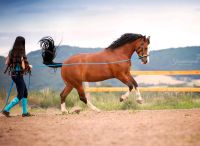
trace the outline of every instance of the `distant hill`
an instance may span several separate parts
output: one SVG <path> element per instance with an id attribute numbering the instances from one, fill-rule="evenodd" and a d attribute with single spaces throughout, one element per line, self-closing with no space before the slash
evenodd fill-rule
<path id="1" fill-rule="evenodd" d="M 138 58 L 136 54 L 133 55 L 132 60 L 132 68 L 135 70 L 196 70 L 200 69 L 200 46 L 196 46 L 194 47 L 172 48 L 163 50 L 153 51 L 150 52 L 150 63 L 145 65 L 141 64 L 141 62 Z M 30 89 L 34 89 L 34 90 L 46 88 L 50 88 L 62 90 L 64 84 L 60 76 L 60 69 L 58 69 L 54 73 L 54 70 L 49 68 L 42 68 L 38 69 L 36 68 L 32 70 L 31 83 Z M 79 53 L 96 52 L 101 50 L 101 48 L 83 48 L 67 46 L 66 45 L 64 46 L 60 46 L 57 51 L 57 55 L 55 59 L 55 62 L 62 62 L 71 55 Z M 0 89 L 5 88 L 7 89 L 11 81 L 9 76 L 3 74 L 3 73 L 5 66 L 4 67 L 5 58 L 1 56 L 0 57 L 0 65 L 1 69 L 0 74 Z M 42 51 L 39 50 L 31 52 L 28 55 L 29 62 L 34 66 L 41 65 L 42 63 L 41 52 Z M 118 81 L 114 80 L 110 80 L 102 83 L 109 85 L 115 85 L 117 86 L 122 84 Z M 200 78 L 199 76 L 192 76 L 192 78 Z M 26 77 L 26 82 L 28 82 L 28 80 Z"/>

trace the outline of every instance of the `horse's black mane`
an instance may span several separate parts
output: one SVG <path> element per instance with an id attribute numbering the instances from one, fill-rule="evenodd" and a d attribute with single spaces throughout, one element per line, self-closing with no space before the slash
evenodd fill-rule
<path id="1" fill-rule="evenodd" d="M 133 42 L 134 41 L 139 38 L 144 37 L 140 34 L 127 33 L 125 34 L 124 34 L 119 38 L 115 41 L 108 47 L 105 49 L 115 49 L 127 43 Z"/>

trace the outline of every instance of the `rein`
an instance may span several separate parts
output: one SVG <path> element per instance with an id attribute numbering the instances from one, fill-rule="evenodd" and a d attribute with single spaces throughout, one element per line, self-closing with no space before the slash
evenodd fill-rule
<path id="1" fill-rule="evenodd" d="M 128 60 L 123 60 L 108 62 L 88 62 L 76 63 L 62 64 L 55 64 L 43 65 L 39 65 L 33 66 L 33 68 L 37 68 L 50 67 L 54 67 L 62 65 L 63 66 L 68 66 L 83 65 L 99 65 L 112 64 L 121 63 L 130 61 L 132 59 L 126 59 Z"/>

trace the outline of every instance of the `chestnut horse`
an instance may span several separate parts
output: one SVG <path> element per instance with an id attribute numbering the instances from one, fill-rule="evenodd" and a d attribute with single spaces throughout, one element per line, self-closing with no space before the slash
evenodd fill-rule
<path id="1" fill-rule="evenodd" d="M 129 91 L 120 97 L 120 101 L 125 100 L 128 96 L 133 88 L 134 87 L 136 92 L 137 98 L 137 103 L 142 103 L 143 101 L 139 91 L 137 82 L 133 78 L 130 73 L 131 63 L 131 57 L 134 52 L 136 52 L 144 65 L 148 62 L 148 46 L 150 42 L 150 37 L 146 38 L 147 37 L 140 34 L 136 34 L 128 33 L 123 35 L 115 41 L 108 47 L 99 52 L 93 53 L 87 53 L 74 55 L 67 59 L 62 63 L 54 63 L 53 60 L 55 57 L 56 48 L 54 45 L 54 40 L 50 37 L 45 37 L 40 40 L 40 44 L 42 48 L 43 52 L 42 57 L 43 55 L 43 63 L 48 66 L 54 68 L 61 67 L 61 75 L 63 80 L 65 84 L 65 88 L 63 90 L 60 95 L 61 99 L 61 112 L 67 112 L 65 105 L 65 100 L 68 95 L 74 87 L 76 89 L 79 95 L 80 100 L 87 104 L 92 110 L 99 111 L 99 109 L 97 108 L 86 98 L 83 86 L 83 82 L 93 82 L 102 81 L 107 79 L 116 78 L 129 87 Z"/>

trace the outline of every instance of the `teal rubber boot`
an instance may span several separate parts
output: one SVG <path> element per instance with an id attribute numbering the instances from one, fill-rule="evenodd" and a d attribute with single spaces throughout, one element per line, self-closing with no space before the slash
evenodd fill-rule
<path id="1" fill-rule="evenodd" d="M 15 106 L 15 105 L 19 103 L 19 100 L 16 96 L 4 109 L 4 111 L 9 112 L 11 108 Z"/>
<path id="2" fill-rule="evenodd" d="M 23 114 L 27 114 L 28 113 L 27 104 L 27 98 L 22 98 L 22 112 Z"/>

